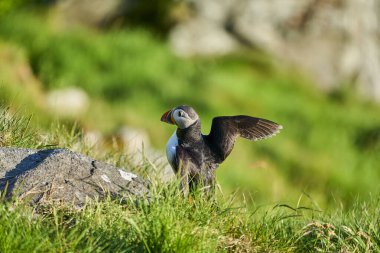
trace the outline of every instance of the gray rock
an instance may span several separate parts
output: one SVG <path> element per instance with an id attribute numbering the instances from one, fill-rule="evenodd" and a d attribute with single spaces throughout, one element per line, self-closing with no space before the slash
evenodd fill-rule
<path id="1" fill-rule="evenodd" d="M 108 1 L 100 0 L 58 0 L 55 9 L 56 15 L 59 19 L 60 23 L 70 26 L 74 26 L 79 24 L 93 26 L 101 26 L 105 25 L 109 23 L 113 20 L 122 15 L 128 10 L 131 1 L 115 0 L 106 0 Z"/>
<path id="2" fill-rule="evenodd" d="M 333 1 L 317 0 L 236 0 L 189 0 L 194 13 L 191 19 L 177 25 L 171 32 L 171 44 L 176 53 L 183 56 L 194 55 L 204 55 L 228 53 L 238 47 L 231 41 L 236 41 L 256 48 L 260 48 L 285 62 L 298 66 L 306 72 L 322 90 L 335 90 L 348 81 L 354 83 L 360 92 L 380 103 L 380 12 L 380 2 L 376 0 L 337 0 Z"/>
<path id="3" fill-rule="evenodd" d="M 222 55 L 237 50 L 238 44 L 234 38 L 230 36 L 224 28 L 205 19 L 201 18 L 196 18 L 198 19 L 191 20 L 186 23 L 176 26 L 172 31 L 170 35 L 170 40 L 173 51 L 179 56 L 188 57 L 199 55 Z"/>
<path id="4" fill-rule="evenodd" d="M 0 191 L 5 192 L 7 197 L 15 197 L 33 204 L 50 203 L 72 203 L 79 207 L 84 205 L 88 199 L 101 199 L 110 194 L 110 196 L 121 200 L 129 197 L 136 198 L 148 196 L 147 182 L 138 176 L 123 169 L 101 162 L 95 160 L 86 156 L 64 149 L 54 149 L 38 150 L 18 148 L 0 148 Z"/>
<path id="5" fill-rule="evenodd" d="M 142 147 L 149 147 L 150 145 L 150 140 L 148 135 L 144 130 L 125 126 L 122 127 L 122 128 L 118 130 L 117 134 L 120 138 L 122 142 L 125 152 L 132 154 L 134 154 L 142 151 Z"/>
<path id="6" fill-rule="evenodd" d="M 75 87 L 69 87 L 67 88 L 53 90 L 48 92 L 46 98 L 46 108 L 50 111 L 55 115 L 66 117 L 76 117 L 81 115 L 85 113 L 90 105 L 89 98 L 86 92 L 79 88 Z"/>

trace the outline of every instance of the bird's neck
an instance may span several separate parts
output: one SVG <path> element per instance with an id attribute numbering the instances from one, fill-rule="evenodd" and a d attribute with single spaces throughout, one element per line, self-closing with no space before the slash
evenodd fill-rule
<path id="1" fill-rule="evenodd" d="M 198 120 L 192 125 L 187 128 L 183 129 L 178 128 L 176 134 L 180 145 L 189 145 L 194 144 L 202 140 L 201 127 L 200 121 Z"/>

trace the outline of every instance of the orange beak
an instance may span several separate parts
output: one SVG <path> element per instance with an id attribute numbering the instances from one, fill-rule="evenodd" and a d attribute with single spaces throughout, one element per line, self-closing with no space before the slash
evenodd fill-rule
<path id="1" fill-rule="evenodd" d="M 161 120 L 163 122 L 165 122 L 171 124 L 175 124 L 174 120 L 172 116 L 172 110 L 170 110 L 166 112 L 162 115 Z"/>

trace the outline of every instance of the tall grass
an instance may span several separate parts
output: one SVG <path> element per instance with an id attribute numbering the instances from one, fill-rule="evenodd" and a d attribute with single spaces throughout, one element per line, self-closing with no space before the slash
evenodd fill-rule
<path id="1" fill-rule="evenodd" d="M 0 198 L 0 253 L 15 252 L 317 252 L 380 252 L 380 240 L 379 197 L 372 197 L 368 201 L 358 200 L 349 208 L 343 206 L 331 211 L 320 210 L 316 205 L 304 206 L 300 199 L 294 207 L 289 204 L 275 205 L 257 205 L 254 198 L 242 196 L 243 201 L 239 201 L 240 193 L 223 195 L 219 190 L 213 198 L 205 198 L 201 190 L 195 191 L 190 198 L 185 198 L 179 188 L 179 181 L 175 180 L 169 183 L 163 183 L 156 179 L 154 174 L 149 174 L 151 183 L 149 199 L 136 199 L 132 196 L 122 201 L 110 197 L 101 202 L 89 201 L 80 211 L 69 204 L 37 206 L 33 207 L 17 199 L 10 201 Z M 29 118 L 4 110 L 7 120 L 2 119 L 1 127 L 11 136 L 7 143 L 33 147 L 41 138 L 29 127 Z M 61 126 L 53 126 L 48 132 L 47 142 L 59 140 L 60 147 L 70 147 L 74 142 L 78 150 L 88 150 L 86 145 L 81 139 L 79 130 L 68 130 Z M 110 151 L 112 164 L 120 161 L 118 154 L 114 151 Z M 153 166 L 147 161 L 146 167 Z"/>
<path id="2" fill-rule="evenodd" d="M 30 130 L 29 126 L 31 118 L 31 116 L 25 116 L 21 114 L 23 113 L 19 111 L 14 112 L 10 112 L 9 108 L 2 108 L 0 105 L 0 146 L 7 146 L 24 147 L 28 146 L 33 142 L 35 137 L 34 133 Z"/>
<path id="3" fill-rule="evenodd" d="M 310 209 L 281 207 L 237 205 L 231 197 L 218 196 L 212 201 L 205 200 L 200 194 L 195 194 L 192 199 L 187 199 L 177 190 L 178 184 L 174 183 L 168 185 L 154 185 L 150 202 L 141 200 L 138 205 L 132 200 L 122 204 L 115 200 L 109 199 L 103 202 L 90 202 L 81 210 L 76 210 L 68 206 L 47 206 L 34 209 L 21 203 L 0 203 L 0 221 L 2 225 L 0 232 L 0 252 L 10 252 L 210 252 L 375 252 L 380 251 L 379 210 L 378 198 L 364 204 L 358 204 L 348 211 L 340 209 L 330 213 L 317 212 Z"/>

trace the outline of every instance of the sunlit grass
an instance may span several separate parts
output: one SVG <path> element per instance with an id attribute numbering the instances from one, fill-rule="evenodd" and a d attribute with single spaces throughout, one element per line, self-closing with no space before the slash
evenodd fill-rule
<path id="1" fill-rule="evenodd" d="M 17 199 L 9 200 L 0 197 L 0 253 L 23 252 L 316 252 L 376 252 L 380 250 L 380 237 L 379 200 L 378 196 L 369 198 L 365 201 L 357 198 L 350 207 L 337 206 L 331 212 L 320 208 L 309 195 L 303 194 L 297 201 L 278 204 L 269 204 L 263 205 L 257 202 L 254 195 L 247 195 L 223 193 L 218 190 L 215 196 L 206 198 L 200 188 L 189 197 L 184 197 L 179 188 L 179 180 L 164 183 L 156 179 L 151 163 L 146 163 L 148 174 L 140 174 L 150 177 L 150 199 L 132 197 L 122 200 L 108 198 L 101 202 L 91 200 L 80 210 L 67 204 L 58 204 L 33 207 Z M 3 113 L 0 117 L 0 127 L 10 134 L 7 144 L 15 144 L 28 147 L 40 146 L 41 140 L 59 147 L 75 149 L 96 157 L 95 150 L 88 147 L 81 137 L 81 130 L 76 128 L 68 129 L 60 125 L 53 125 L 42 137 L 30 126 L 28 117 L 2 109 Z M 111 163 L 121 165 L 122 155 L 111 149 L 105 159 Z M 137 172 L 139 168 L 130 167 Z"/>
<path id="2" fill-rule="evenodd" d="M 380 250 L 380 236 L 378 214 L 378 199 L 373 199 L 366 203 L 357 204 L 348 210 L 338 209 L 327 213 L 301 206 L 248 206 L 243 203 L 237 205 L 233 197 L 217 197 L 211 201 L 206 199 L 199 194 L 195 194 L 191 200 L 183 197 L 182 193 L 178 191 L 178 183 L 162 185 L 157 184 L 152 187 L 153 192 L 150 201 L 139 200 L 138 204 L 133 200 L 121 203 L 115 200 L 108 199 L 103 202 L 89 202 L 81 211 L 68 206 L 47 206 L 34 209 L 21 203 L 0 203 L 1 236 L 0 247 L 1 252 L 109 252 L 263 252 L 376 252 Z"/>

